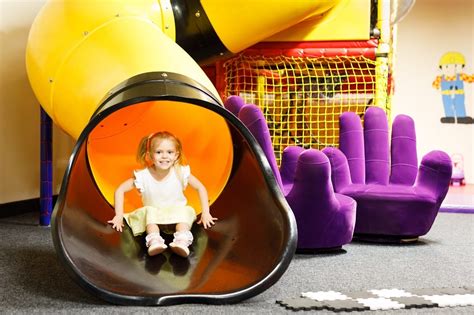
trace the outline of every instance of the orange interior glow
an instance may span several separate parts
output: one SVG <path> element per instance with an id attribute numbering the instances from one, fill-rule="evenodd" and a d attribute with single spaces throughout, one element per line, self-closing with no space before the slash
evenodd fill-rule
<path id="1" fill-rule="evenodd" d="M 166 130 L 177 136 L 182 142 L 184 155 L 191 168 L 191 173 L 201 181 L 207 189 L 210 203 L 215 201 L 225 186 L 230 175 L 233 158 L 233 149 L 231 136 L 226 122 L 222 117 L 210 110 L 196 105 L 176 101 L 161 100 L 139 103 L 115 111 L 100 122 L 90 133 L 87 144 L 87 154 L 92 175 L 99 189 L 109 203 L 114 205 L 114 192 L 120 183 L 133 176 L 133 170 L 144 168 L 136 160 L 136 152 L 141 138 L 157 131 Z M 134 190 L 125 196 L 125 212 L 129 212 L 142 206 L 139 194 Z M 197 192 L 188 187 L 185 192 L 189 203 L 199 215 L 201 209 Z"/>

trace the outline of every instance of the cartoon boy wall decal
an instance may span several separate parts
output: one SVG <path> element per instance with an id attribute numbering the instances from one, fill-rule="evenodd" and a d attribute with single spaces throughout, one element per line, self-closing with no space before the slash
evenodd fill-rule
<path id="1" fill-rule="evenodd" d="M 473 124 L 474 122 L 473 118 L 466 115 L 465 104 L 464 82 L 471 83 L 474 81 L 474 75 L 469 75 L 462 72 L 465 66 L 465 58 L 460 52 L 446 52 L 441 58 L 439 64 L 441 75 L 438 75 L 432 84 L 435 89 L 440 89 L 445 112 L 445 116 L 440 119 L 442 123 L 450 123 Z"/>

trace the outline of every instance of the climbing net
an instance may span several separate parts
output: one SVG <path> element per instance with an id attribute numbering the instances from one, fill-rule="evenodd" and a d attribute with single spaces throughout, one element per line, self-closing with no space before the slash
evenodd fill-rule
<path id="1" fill-rule="evenodd" d="M 248 103 L 255 104 L 261 108 L 268 123 L 278 164 L 280 161 L 281 153 L 287 146 L 296 145 L 308 148 L 322 149 L 326 146 L 338 146 L 339 115 L 346 111 L 353 111 L 362 117 L 367 107 L 375 104 L 376 82 L 387 85 L 387 76 L 380 78 L 380 74 L 376 74 L 376 61 L 362 55 L 356 56 L 344 56 L 322 57 L 273 55 L 268 56 L 243 53 L 223 63 L 223 72 L 225 85 L 224 96 L 239 95 Z M 388 104 L 384 109 L 389 112 Z M 381 89 L 387 91 L 386 87 Z"/>

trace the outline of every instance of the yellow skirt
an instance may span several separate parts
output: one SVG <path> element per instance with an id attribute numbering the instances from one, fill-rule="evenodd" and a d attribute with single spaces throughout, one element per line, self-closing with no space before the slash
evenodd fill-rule
<path id="1" fill-rule="evenodd" d="M 145 232 L 147 224 L 157 224 L 163 227 L 163 232 L 168 233 L 174 233 L 174 227 L 171 229 L 167 228 L 167 225 L 173 225 L 179 223 L 185 223 L 191 226 L 196 219 L 196 214 L 194 209 L 189 206 L 171 206 L 158 208 L 151 206 L 144 206 L 124 215 L 125 220 L 132 230 L 134 236 L 137 236 Z"/>

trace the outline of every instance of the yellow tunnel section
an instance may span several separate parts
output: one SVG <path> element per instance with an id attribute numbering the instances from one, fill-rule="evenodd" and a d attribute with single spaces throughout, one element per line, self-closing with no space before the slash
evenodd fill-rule
<path id="1" fill-rule="evenodd" d="M 99 1 L 84 0 L 80 1 L 48 1 L 36 18 L 29 34 L 26 56 L 27 71 L 33 89 L 41 105 L 57 124 L 76 140 L 99 104 L 109 91 L 123 81 L 138 74 L 153 71 L 167 71 L 183 74 L 195 80 L 217 95 L 215 89 L 204 73 L 190 56 L 162 31 L 164 17 L 158 1 L 133 0 Z"/>
<path id="2" fill-rule="evenodd" d="M 265 41 L 272 42 L 289 42 L 294 41 L 298 42 L 307 41 L 339 41 L 370 40 L 371 0 L 341 0 L 336 3 L 328 10 L 319 14 L 315 14 L 301 22 L 265 39 Z"/>
<path id="3" fill-rule="evenodd" d="M 217 31 L 217 34 L 224 45 L 231 52 L 236 53 L 256 43 L 311 17 L 323 15 L 332 10 L 337 4 L 343 0 L 303 0 L 294 1 L 282 0 L 268 0 L 264 1 L 244 0 L 225 1 L 207 0 L 201 0 L 201 3 L 211 23 Z M 256 40 L 258 36 L 260 40 Z"/>
<path id="4" fill-rule="evenodd" d="M 179 10 L 179 4 L 195 2 L 202 6 L 203 12 L 186 12 L 198 21 L 186 20 L 185 23 L 199 22 L 205 13 L 222 44 L 231 52 L 238 52 L 263 39 L 303 20 L 309 16 L 329 10 L 337 1 L 323 0 L 319 1 L 307 0 L 294 2 L 281 0 L 251 1 L 228 1 L 224 2 L 215 0 L 192 1 L 146 0 L 115 0 L 107 1 L 85 0 L 66 0 L 62 1 L 48 1 L 38 14 L 31 28 L 28 40 L 26 55 L 27 72 L 34 92 L 41 105 L 57 125 L 61 126 L 68 134 L 77 139 L 106 93 L 126 79 L 138 74 L 153 71 L 170 71 L 188 76 L 205 86 L 209 90 L 217 96 L 217 91 L 201 69 L 196 65 L 196 61 L 174 43 L 176 35 L 174 14 Z M 239 13 L 238 24 L 234 23 L 236 7 Z"/>

